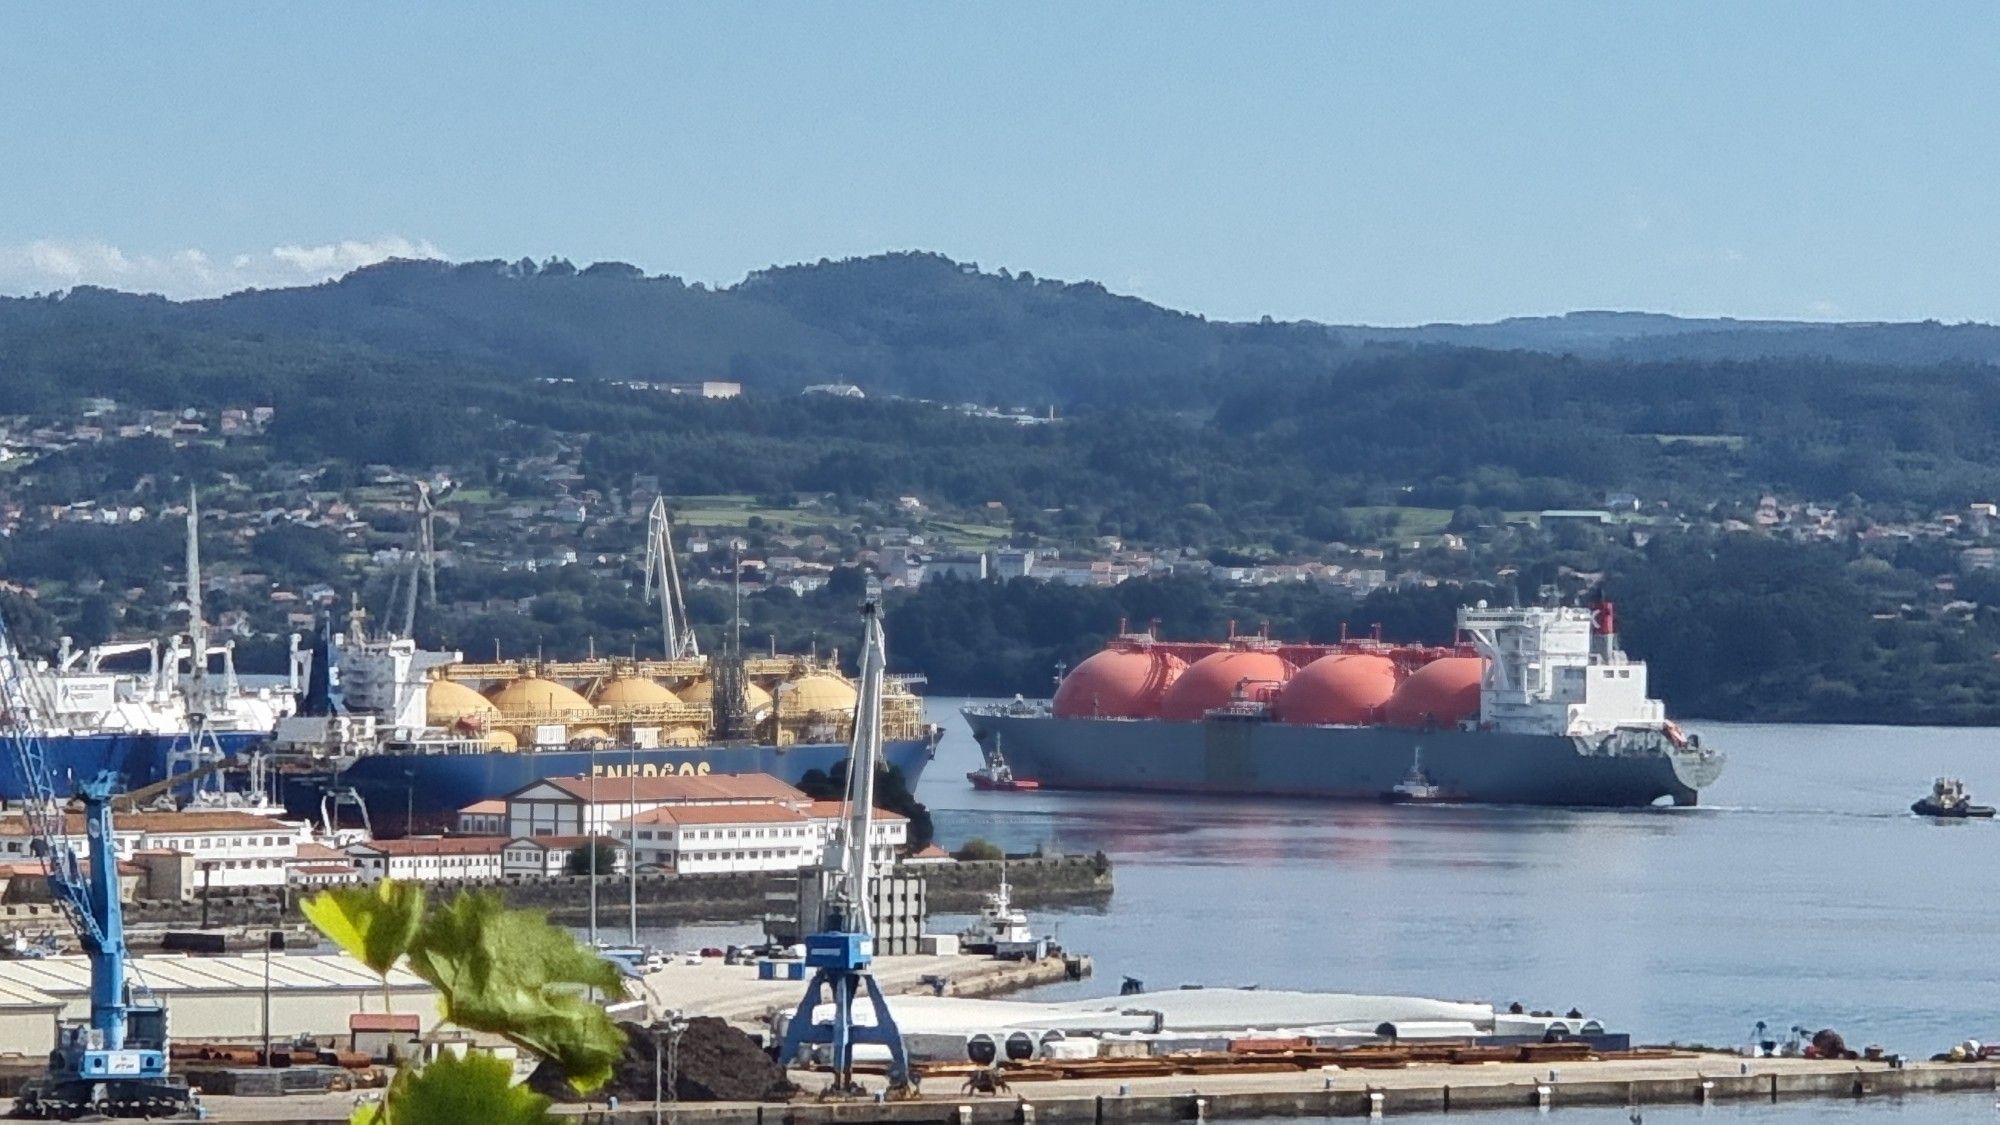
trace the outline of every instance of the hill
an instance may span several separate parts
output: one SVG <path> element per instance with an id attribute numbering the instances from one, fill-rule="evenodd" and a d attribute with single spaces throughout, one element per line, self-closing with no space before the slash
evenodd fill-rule
<path id="1" fill-rule="evenodd" d="M 1642 360 L 1745 360 L 1799 358 L 1891 365 L 2000 362 L 2000 327 L 1974 323 L 1946 325 L 1933 321 L 1909 323 L 1839 323 L 1721 318 L 1687 318 L 1643 312 L 1581 311 L 1555 316 L 1510 318 L 1486 324 L 1434 324 L 1404 328 L 1343 325 L 1330 330 L 1349 344 L 1439 345 L 1488 349 L 1513 349 L 1585 356 Z"/>

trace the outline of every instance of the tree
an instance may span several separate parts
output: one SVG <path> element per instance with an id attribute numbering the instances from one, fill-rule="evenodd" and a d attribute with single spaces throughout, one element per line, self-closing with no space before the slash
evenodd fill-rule
<path id="1" fill-rule="evenodd" d="M 975 837 L 967 840 L 961 848 L 952 853 L 954 858 L 963 861 L 996 861 L 1005 859 L 1005 852 L 998 846 L 983 838 Z"/>
<path id="2" fill-rule="evenodd" d="M 619 849 L 610 841 L 600 837 L 593 837 L 588 843 L 572 850 L 566 860 L 565 873 L 571 876 L 589 876 L 594 872 L 600 877 L 614 872 Z"/>

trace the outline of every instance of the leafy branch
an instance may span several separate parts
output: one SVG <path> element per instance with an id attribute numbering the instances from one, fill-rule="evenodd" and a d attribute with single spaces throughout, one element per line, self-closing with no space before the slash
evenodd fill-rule
<path id="1" fill-rule="evenodd" d="M 585 988 L 614 992 L 622 986 L 617 969 L 535 911 L 508 908 L 496 892 L 464 891 L 442 906 L 428 907 L 422 887 L 385 879 L 370 887 L 329 888 L 301 904 L 304 913 L 328 938 L 380 975 L 388 1002 L 388 972 L 399 962 L 439 991 L 442 1023 L 498 1035 L 524 1050 L 555 1061 L 577 1091 L 588 1093 L 607 1082 L 627 1040 L 603 1009 L 583 995 Z M 451 1125 L 472 1120 L 489 1125 L 532 1125 L 552 1121 L 548 1099 L 513 1084 L 510 1066 L 489 1056 L 446 1057 L 425 1064 L 421 1059 L 406 1061 L 379 1105 L 356 1110 L 354 1125 Z"/>

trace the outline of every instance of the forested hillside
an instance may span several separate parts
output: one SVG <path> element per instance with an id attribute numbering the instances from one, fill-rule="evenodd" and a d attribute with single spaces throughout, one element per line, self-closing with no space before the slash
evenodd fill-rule
<path id="1" fill-rule="evenodd" d="M 320 286 L 181 303 L 97 289 L 0 301 L 0 405 L 9 444 L 43 433 L 0 477 L 11 537 L 0 541 L 0 572 L 34 593 L 29 635 L 99 638 L 171 628 L 178 532 L 164 510 L 198 485 L 228 514 L 230 538 L 211 554 L 240 586 L 211 606 L 244 615 L 244 653 L 277 659 L 299 589 L 380 605 L 407 521 L 399 480 L 420 473 L 455 482 L 444 537 L 463 557 L 446 572 L 424 639 L 479 652 L 644 648 L 653 617 L 633 596 L 636 482 L 670 497 L 726 499 L 706 532 L 745 532 L 754 551 L 798 555 L 844 576 L 809 596 L 760 590 L 749 606 L 756 633 L 787 647 L 844 642 L 862 567 L 896 524 L 914 554 L 1006 545 L 1068 558 L 1134 556 L 1141 576 L 1114 588 L 942 581 L 891 593 L 897 659 L 947 690 L 1035 692 L 1127 618 L 1160 617 L 1177 636 L 1216 635 L 1232 618 L 1322 640 L 1348 625 L 1435 638 L 1463 597 L 1525 597 L 1602 582 L 1627 603 L 1632 648 L 1656 661 L 1661 689 L 1684 712 L 1741 717 L 1978 721 L 2000 717 L 2000 530 L 1969 510 L 2000 492 L 2000 385 L 1983 326 L 1713 323 L 1619 314 L 1390 331 L 1213 322 L 1083 284 L 988 272 L 932 254 L 901 254 L 765 270 L 719 291 L 615 264 L 389 262 Z M 158 413 L 272 407 L 267 426 L 226 438 L 196 423 L 191 437 L 150 422 L 114 441 L 80 412 L 92 395 Z M 1392 588 L 1361 600 L 1350 585 L 1186 577 L 1269 562 L 1381 574 Z M 1542 526 L 1537 512 L 1612 505 L 1621 513 L 1600 525 Z M 668 394 L 662 383 L 741 382 L 741 398 Z M 711 631 L 726 614 L 711 588 L 697 593 L 696 619 Z M 857 384 L 865 399 L 800 393 L 815 384 Z M 964 409 L 962 403 L 1029 408 L 1026 416 Z"/>

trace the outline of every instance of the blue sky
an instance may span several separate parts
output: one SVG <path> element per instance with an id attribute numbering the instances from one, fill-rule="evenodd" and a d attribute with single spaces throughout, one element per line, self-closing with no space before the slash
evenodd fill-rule
<path id="1" fill-rule="evenodd" d="M 715 284 L 768 264 L 917 247 L 1046 276 L 1086 279 L 1205 315 L 1406 323 L 1604 308 L 1838 319 L 2000 319 L 2000 13 L 1976 4 L 1177 4 L 574 5 L 488 4 L 62 5 L 0 6 L 0 292 L 31 292 L 87 281 L 182 295 L 315 280 L 388 253 L 618 260 Z"/>

